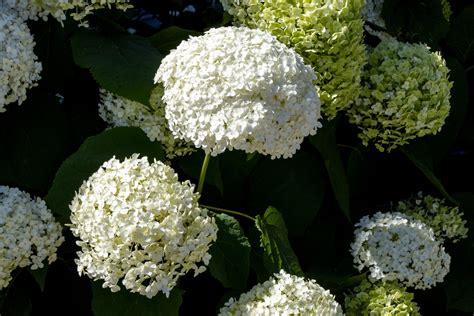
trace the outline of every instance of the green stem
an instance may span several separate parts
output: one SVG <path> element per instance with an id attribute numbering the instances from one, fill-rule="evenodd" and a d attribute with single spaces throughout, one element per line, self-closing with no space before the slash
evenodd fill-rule
<path id="1" fill-rule="evenodd" d="M 200 206 L 208 209 L 220 212 L 232 214 L 244 217 L 253 221 L 255 221 L 257 220 L 253 217 L 243 213 L 226 209 L 200 204 Z"/>
<path id="2" fill-rule="evenodd" d="M 201 194 L 203 188 L 206 175 L 208 166 L 210 159 L 210 154 L 206 154 L 206 155 L 203 162 L 199 179 L 197 191 L 198 192 Z"/>

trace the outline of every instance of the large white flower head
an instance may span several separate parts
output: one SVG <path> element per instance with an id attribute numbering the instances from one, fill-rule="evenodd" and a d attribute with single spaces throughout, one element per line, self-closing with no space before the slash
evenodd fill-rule
<path id="1" fill-rule="evenodd" d="M 128 2 L 130 0 L 0 0 L 0 9 L 9 8 L 15 10 L 24 20 L 29 19 L 36 20 L 40 19 L 47 20 L 49 15 L 53 16 L 57 20 L 61 23 L 66 19 L 68 11 L 73 11 L 69 14 L 73 19 L 82 23 L 83 26 L 88 24 L 83 20 L 94 11 L 100 9 L 114 7 L 121 10 L 125 10 L 132 7 Z"/>
<path id="2" fill-rule="evenodd" d="M 71 213 L 71 230 L 78 239 L 77 244 L 81 247 L 76 262 L 80 274 L 84 273 L 95 280 L 104 280 L 103 287 L 108 287 L 114 292 L 120 290 L 119 281 L 126 289 L 151 298 L 161 291 L 168 296 L 180 277 L 191 270 L 196 275 L 204 271 L 211 257 L 208 251 L 212 242 L 216 240 L 217 228 L 214 219 L 208 216 L 206 209 L 201 209 L 197 202 L 199 195 L 193 192 L 195 187 L 188 181 L 179 182 L 177 174 L 169 167 L 157 160 L 150 164 L 145 156 L 140 158 L 135 154 L 121 161 L 113 158 L 105 162 L 79 189 L 70 205 Z"/>
<path id="3" fill-rule="evenodd" d="M 466 220 L 463 219 L 463 213 L 458 206 L 449 206 L 444 199 L 435 198 L 429 195 L 423 196 L 422 192 L 419 192 L 416 197 L 413 197 L 399 202 L 395 209 L 397 211 L 408 215 L 426 224 L 432 228 L 437 238 L 441 240 L 448 239 L 455 243 L 462 239 L 467 238 L 468 229 L 466 226 Z"/>
<path id="4" fill-rule="evenodd" d="M 423 223 L 406 215 L 397 212 L 389 213 L 382 213 L 378 212 L 372 216 L 365 216 L 355 226 L 354 234 L 355 238 L 351 246 L 351 250 L 356 268 L 361 271 L 365 268 L 370 269 L 370 279 L 388 281 L 397 280 L 409 287 L 417 289 L 427 289 L 442 281 L 448 272 L 451 259 L 440 242 L 435 238 L 433 230 Z"/>
<path id="5" fill-rule="evenodd" d="M 28 27 L 24 21 L 17 16 L 15 12 L 5 9 L 0 6 L 0 113 L 5 111 L 4 106 L 17 101 L 20 105 L 26 98 L 27 90 L 36 85 L 36 81 L 40 79 L 40 73 L 42 69 L 40 62 L 37 62 L 37 57 L 34 53 L 34 48 L 35 44 L 34 39 Z"/>
<path id="6" fill-rule="evenodd" d="M 155 82 L 162 82 L 164 86 L 165 113 L 171 130 L 176 137 L 192 142 L 207 153 L 216 155 L 226 150 L 239 149 L 249 153 L 258 152 L 275 158 L 292 156 L 300 146 L 305 136 L 314 135 L 320 125 L 320 105 L 318 96 L 313 84 L 315 77 L 314 71 L 304 63 L 300 56 L 268 33 L 243 27 L 222 27 L 209 30 L 203 36 L 194 37 L 182 42 L 179 46 L 163 59 L 155 77 Z"/>
<path id="7" fill-rule="evenodd" d="M 268 280 L 255 286 L 249 291 L 241 295 L 238 300 L 231 298 L 220 310 L 219 315 L 224 316 L 239 315 L 243 316 L 287 315 L 343 316 L 341 307 L 334 297 L 329 291 L 324 289 L 313 280 L 307 280 L 303 278 L 289 274 L 282 270 L 275 274 Z"/>
<path id="8" fill-rule="evenodd" d="M 233 16 L 236 24 L 267 31 L 275 36 L 286 45 L 294 48 L 313 68 L 317 75 L 316 85 L 321 99 L 323 114 L 329 119 L 334 118 L 339 111 L 347 109 L 358 95 L 360 88 L 360 77 L 367 58 L 363 38 L 363 22 L 361 18 L 361 11 L 365 0 L 221 0 L 224 8 L 229 14 Z"/>
<path id="9" fill-rule="evenodd" d="M 361 284 L 354 288 L 349 295 L 346 296 L 344 303 L 347 316 L 374 315 L 382 316 L 387 315 L 405 315 L 416 316 L 421 315 L 417 304 L 413 301 L 414 297 L 413 293 L 407 292 L 405 288 L 396 282 L 377 282 L 373 283 L 364 279 Z"/>
<path id="10" fill-rule="evenodd" d="M 120 126 L 129 126 L 141 128 L 146 134 L 151 141 L 159 141 L 162 145 L 168 159 L 171 159 L 177 156 L 182 156 L 191 153 L 195 150 L 192 145 L 174 137 L 168 127 L 164 111 L 164 106 L 161 100 L 163 93 L 162 87 L 158 86 L 153 90 L 150 100 L 150 106 L 116 95 L 104 89 L 100 89 L 101 101 L 99 104 L 99 116 L 110 125 L 115 127 Z"/>
<path id="11" fill-rule="evenodd" d="M 349 111 L 350 121 L 358 126 L 361 131 L 359 136 L 365 146 L 372 141 L 380 151 L 390 150 L 407 143 L 412 139 L 439 132 L 444 124 L 450 109 L 450 91 L 452 84 L 448 79 L 448 69 L 444 60 L 438 52 L 431 52 L 427 45 L 404 43 L 393 40 L 384 40 L 369 53 L 369 62 L 362 76 L 362 88 L 360 96 Z"/>
<path id="12" fill-rule="evenodd" d="M 61 225 L 56 222 L 51 212 L 47 207 L 44 201 L 39 198 L 33 199 L 29 194 L 18 189 L 5 186 L 0 186 L 0 290 L 8 285 L 12 278 L 11 274 L 16 268 L 29 266 L 33 270 L 44 267 L 43 262 L 46 258 L 50 264 L 57 259 L 56 253 L 58 248 L 64 240 Z"/>

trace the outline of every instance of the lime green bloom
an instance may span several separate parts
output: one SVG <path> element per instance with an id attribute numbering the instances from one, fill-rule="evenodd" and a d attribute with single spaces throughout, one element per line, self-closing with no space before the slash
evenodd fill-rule
<path id="1" fill-rule="evenodd" d="M 345 296 L 345 307 L 347 316 L 364 316 L 368 315 L 373 316 L 387 316 L 391 315 L 404 316 L 411 316 L 420 315 L 419 308 L 417 304 L 413 301 L 414 295 L 406 291 L 407 290 L 396 282 L 378 282 L 374 283 L 364 280 L 361 284 L 353 289 L 352 293 Z"/>
<path id="2" fill-rule="evenodd" d="M 449 0 L 441 0 L 442 12 L 445 19 L 449 22 L 452 14 L 452 12 L 450 4 L 448 1 Z"/>
<path id="3" fill-rule="evenodd" d="M 359 136 L 365 146 L 372 141 L 380 151 L 388 151 L 405 144 L 412 139 L 439 132 L 444 124 L 450 109 L 449 101 L 452 84 L 448 79 L 448 69 L 442 56 L 437 52 L 431 52 L 428 46 L 421 44 L 408 44 L 391 39 L 382 41 L 377 47 L 370 51 L 368 63 L 362 76 L 362 89 L 359 97 L 349 111 L 349 119 L 361 129 Z"/>
<path id="4" fill-rule="evenodd" d="M 459 210 L 459 207 L 446 205 L 446 203 L 444 199 L 435 198 L 429 195 L 423 196 L 420 191 L 417 196 L 403 201 L 399 201 L 397 206 L 396 211 L 406 214 L 426 224 L 432 228 L 437 238 L 442 240 L 449 239 L 454 243 L 462 239 L 467 238 L 468 229 L 466 226 L 466 220 L 463 220 L 463 212 Z"/>
<path id="5" fill-rule="evenodd" d="M 234 17 L 235 23 L 269 32 L 278 38 L 278 40 L 295 49 L 314 69 L 317 75 L 316 85 L 321 100 L 323 113 L 330 119 L 334 118 L 338 111 L 348 108 L 357 96 L 360 89 L 360 80 L 362 69 L 366 61 L 366 54 L 363 39 L 363 22 L 361 18 L 361 11 L 365 0 L 267 0 L 263 1 L 255 0 L 221 0 L 225 10 Z"/>

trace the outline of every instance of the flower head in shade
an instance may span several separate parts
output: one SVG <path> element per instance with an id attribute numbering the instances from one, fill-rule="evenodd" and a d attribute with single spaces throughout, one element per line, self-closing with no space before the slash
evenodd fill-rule
<path id="1" fill-rule="evenodd" d="M 79 189 L 70 205 L 71 213 L 71 230 L 78 239 L 77 243 L 80 248 L 76 262 L 80 274 L 85 274 L 95 280 L 104 280 L 103 287 L 108 287 L 114 292 L 120 289 L 119 283 L 129 290 L 151 298 L 160 292 L 169 295 L 180 276 L 192 270 L 195 276 L 204 271 L 211 257 L 208 251 L 212 242 L 216 240 L 217 228 L 213 218 L 209 217 L 206 209 L 201 209 L 197 203 L 198 195 L 189 181 L 179 182 L 177 174 L 169 167 L 158 161 L 149 163 L 146 157 L 139 158 L 136 154 L 121 161 L 113 158 L 105 162 Z"/>
<path id="2" fill-rule="evenodd" d="M 466 220 L 463 219 L 463 213 L 458 206 L 449 206 L 444 199 L 435 198 L 429 195 L 423 196 L 422 192 L 419 192 L 417 196 L 406 200 L 399 201 L 395 209 L 397 211 L 408 215 L 426 224 L 432 228 L 437 238 L 442 240 L 449 239 L 453 241 L 454 243 L 464 238 L 467 238 L 468 229 L 466 226 Z"/>
<path id="3" fill-rule="evenodd" d="M 241 295 L 238 300 L 231 298 L 220 310 L 219 315 L 223 316 L 238 315 L 255 315 L 296 315 L 341 316 L 343 315 L 341 307 L 330 293 L 319 285 L 313 280 L 307 280 L 303 278 L 289 274 L 282 270 L 263 283 L 258 284 L 249 291 Z"/>
<path id="4" fill-rule="evenodd" d="M 157 86 L 153 91 L 150 100 L 150 105 L 145 105 L 114 94 L 104 89 L 100 89 L 101 101 L 99 104 L 99 116 L 110 125 L 115 127 L 120 126 L 140 127 L 146 134 L 151 141 L 159 141 L 166 153 L 167 158 L 171 159 L 177 156 L 182 156 L 193 152 L 194 148 L 188 143 L 174 137 L 168 127 L 164 112 L 164 106 L 161 100 L 163 93 L 161 86 Z"/>
<path id="5" fill-rule="evenodd" d="M 405 288 L 396 282 L 377 282 L 373 283 L 363 279 L 360 285 L 354 288 L 349 295 L 346 295 L 344 304 L 347 316 L 357 316 L 361 315 L 365 316 L 372 315 L 408 315 L 415 316 L 420 314 L 418 305 L 413 300 L 415 296 L 411 293 L 407 292 Z"/>
<path id="6" fill-rule="evenodd" d="M 350 121 L 358 126 L 361 131 L 359 135 L 364 145 L 372 142 L 381 151 L 390 150 L 407 143 L 412 139 L 438 133 L 444 124 L 450 109 L 450 91 L 452 84 L 448 79 L 449 70 L 440 54 L 432 51 L 426 45 L 403 43 L 392 39 L 383 41 L 369 53 L 369 62 L 362 77 L 362 88 L 360 96 L 349 112 Z"/>
<path id="7" fill-rule="evenodd" d="M 164 87 L 165 114 L 170 129 L 176 137 L 193 143 L 197 147 L 212 155 L 216 155 L 226 150 L 239 149 L 249 153 L 258 152 L 275 158 L 292 156 L 300 146 L 305 136 L 314 135 L 320 125 L 320 107 L 318 95 L 313 85 L 315 77 L 314 71 L 304 63 L 301 57 L 268 33 L 243 27 L 222 27 L 207 31 L 204 35 L 191 38 L 183 42 L 167 56 L 163 59 L 155 77 L 155 82 L 161 82 Z"/>
<path id="8" fill-rule="evenodd" d="M 11 274 L 16 268 L 30 266 L 32 270 L 42 268 L 46 259 L 50 263 L 56 260 L 56 256 L 57 248 L 61 245 L 64 240 L 61 233 L 62 229 L 61 225 L 56 222 L 51 212 L 47 207 L 44 201 L 38 198 L 34 199 L 29 194 L 18 189 L 5 186 L 0 186 L 0 289 L 6 287 L 12 279 Z"/>
<path id="9" fill-rule="evenodd" d="M 363 39 L 363 22 L 361 18 L 361 11 L 364 4 L 364 0 L 267 0 L 263 1 L 255 0 L 221 0 L 224 8 L 229 14 L 233 16 L 236 24 L 259 29 L 270 33 L 275 36 L 286 45 L 294 48 L 316 72 L 317 78 L 315 82 L 321 101 L 323 114 L 330 119 L 334 118 L 338 111 L 346 109 L 351 105 L 358 94 L 360 89 L 360 80 L 362 69 L 366 62 L 366 54 Z"/>
<path id="10" fill-rule="evenodd" d="M 34 48 L 35 44 L 34 39 L 27 25 L 14 11 L 0 7 L 0 113 L 5 111 L 5 105 L 16 102 L 19 104 L 26 100 L 27 90 L 33 87 L 40 78 L 40 73 L 42 69 L 41 63 L 37 61 L 37 57 L 34 52 Z"/>
<path id="11" fill-rule="evenodd" d="M 94 11 L 100 9 L 114 7 L 118 9 L 125 10 L 132 7 L 128 2 L 130 0 L 40 0 L 3 0 L 0 4 L 0 9 L 5 8 L 9 8 L 14 10 L 24 19 L 30 19 L 35 20 L 39 19 L 47 20 L 50 15 L 52 16 L 61 23 L 66 19 L 67 15 L 70 10 L 70 15 L 74 20 L 79 21 L 84 25 L 88 24 L 83 20 Z"/>
<path id="12" fill-rule="evenodd" d="M 388 281 L 397 280 L 406 286 L 418 289 L 427 289 L 442 281 L 448 272 L 451 258 L 446 252 L 441 242 L 436 239 L 431 228 L 419 221 L 401 213 L 382 213 L 378 212 L 372 216 L 364 216 L 356 226 L 354 233 L 355 238 L 351 246 L 351 250 L 356 268 L 361 271 L 365 268 L 369 268 L 371 280 L 381 280 Z"/>

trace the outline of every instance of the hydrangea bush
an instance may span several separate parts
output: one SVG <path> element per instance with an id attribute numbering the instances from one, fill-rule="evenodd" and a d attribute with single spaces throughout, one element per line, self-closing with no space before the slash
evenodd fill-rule
<path id="1" fill-rule="evenodd" d="M 474 192 L 472 186 L 474 153 L 472 88 L 474 63 L 472 52 L 474 9 L 467 1 L 437 0 L 410 1 L 392 0 L 171 0 L 167 1 L 89 0 L 0 0 L 0 315 L 283 315 L 472 315 L 474 286 Z"/>

